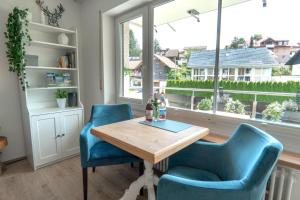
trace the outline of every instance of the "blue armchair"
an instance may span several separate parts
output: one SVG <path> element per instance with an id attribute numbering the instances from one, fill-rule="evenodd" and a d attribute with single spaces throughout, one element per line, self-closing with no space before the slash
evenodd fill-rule
<path id="1" fill-rule="evenodd" d="M 80 136 L 80 153 L 82 170 L 83 176 L 83 180 L 84 200 L 87 200 L 87 191 L 88 183 L 87 185 L 88 173 L 87 169 L 92 166 L 94 172 L 96 166 L 104 166 L 118 164 L 127 163 L 131 163 L 135 162 L 140 161 L 140 159 L 127 152 L 124 151 L 104 141 L 97 137 L 93 136 L 90 132 L 91 128 L 121 121 L 132 119 L 132 115 L 131 106 L 127 104 L 121 104 L 119 105 L 93 105 L 89 122 L 85 126 L 82 130 Z"/>
<path id="2" fill-rule="evenodd" d="M 225 144 L 218 144 L 203 142 L 197 142 L 179 152 L 170 158 L 169 169 L 167 173 L 161 177 L 158 186 L 157 195 L 159 200 L 255 200 L 261 200 L 264 194 L 267 182 L 279 156 L 283 148 L 280 142 L 275 139 L 261 130 L 246 124 L 241 124 L 230 139 Z"/>

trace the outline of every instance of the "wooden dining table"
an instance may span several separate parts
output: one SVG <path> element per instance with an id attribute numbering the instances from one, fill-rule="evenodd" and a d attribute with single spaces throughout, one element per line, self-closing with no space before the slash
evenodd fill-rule
<path id="1" fill-rule="evenodd" d="M 194 126 L 193 125 L 186 129 L 179 132 L 174 132 L 146 125 L 139 123 L 145 119 L 143 117 L 130 120 L 124 121 L 102 126 L 96 127 L 92 129 L 92 133 L 96 136 L 109 143 L 142 159 L 145 167 L 144 174 L 132 183 L 121 198 L 121 200 L 135 200 L 138 195 L 141 188 L 146 187 L 148 191 L 148 200 L 155 200 L 156 198 L 154 189 L 154 185 L 158 185 L 159 178 L 153 174 L 153 166 L 163 160 L 209 134 L 209 129 L 204 127 Z"/>

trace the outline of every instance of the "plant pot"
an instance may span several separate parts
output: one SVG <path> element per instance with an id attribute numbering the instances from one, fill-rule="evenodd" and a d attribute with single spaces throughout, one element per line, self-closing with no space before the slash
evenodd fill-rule
<path id="1" fill-rule="evenodd" d="M 56 99 L 57 101 L 58 106 L 60 109 L 64 109 L 66 106 L 66 98 L 62 98 L 60 99 Z"/>
<path id="2" fill-rule="evenodd" d="M 300 123 L 300 112 L 286 111 L 285 111 L 283 116 L 282 119 L 284 121 L 289 122 Z"/>

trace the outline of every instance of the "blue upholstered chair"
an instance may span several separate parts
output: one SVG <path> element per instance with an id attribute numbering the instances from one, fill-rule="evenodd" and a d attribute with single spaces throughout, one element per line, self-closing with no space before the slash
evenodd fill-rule
<path id="1" fill-rule="evenodd" d="M 179 152 L 170 158 L 169 169 L 167 173 L 161 177 L 158 186 L 157 195 L 159 200 L 261 200 L 263 196 L 266 185 L 272 170 L 283 148 L 280 142 L 261 130 L 246 124 L 241 124 L 230 139 L 225 144 L 218 144 L 203 142 L 197 142 Z"/>
<path id="2" fill-rule="evenodd" d="M 89 122 L 85 126 L 82 130 L 80 136 L 80 151 L 82 170 L 83 176 L 83 180 L 84 200 L 87 200 L 87 185 L 88 173 L 87 168 L 92 167 L 94 172 L 96 166 L 104 166 L 118 164 L 127 163 L 131 163 L 135 162 L 140 161 L 140 159 L 127 152 L 124 151 L 104 141 L 97 137 L 93 136 L 90 132 L 91 128 L 103 125 L 109 124 L 126 120 L 132 119 L 132 115 L 131 106 L 127 104 L 122 104 L 118 105 L 93 105 Z"/>

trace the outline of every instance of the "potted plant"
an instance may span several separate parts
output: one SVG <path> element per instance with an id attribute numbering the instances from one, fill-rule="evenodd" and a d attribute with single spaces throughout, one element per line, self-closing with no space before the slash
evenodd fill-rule
<path id="1" fill-rule="evenodd" d="M 282 120 L 290 122 L 300 122 L 300 112 L 298 112 L 298 104 L 294 101 L 290 99 L 288 100 L 283 102 L 282 105 L 284 110 L 284 114 L 283 115 Z"/>
<path id="2" fill-rule="evenodd" d="M 66 106 L 66 102 L 67 96 L 68 96 L 66 91 L 62 90 L 57 90 L 55 94 L 57 102 L 59 108 L 64 109 Z"/>
<path id="3" fill-rule="evenodd" d="M 23 90 L 27 87 L 25 68 L 26 64 L 25 57 L 25 53 L 26 55 L 25 49 L 26 43 L 31 41 L 31 38 L 29 34 L 28 25 L 29 22 L 27 18 L 28 13 L 28 9 L 21 10 L 16 6 L 10 14 L 9 14 L 6 26 L 7 30 L 4 34 L 6 39 L 7 39 L 6 43 L 7 49 L 6 54 L 8 59 L 9 67 L 9 71 L 14 72 L 17 74 L 20 83 Z"/>
<path id="4" fill-rule="evenodd" d="M 266 109 L 262 112 L 263 118 L 264 119 L 270 120 L 273 121 L 280 121 L 282 117 L 283 111 L 284 111 L 283 107 L 280 103 L 276 102 L 272 102 L 274 103 L 269 104 Z"/>
<path id="5" fill-rule="evenodd" d="M 227 113 L 228 112 L 239 114 L 245 114 L 245 108 L 246 106 L 238 100 L 234 101 L 235 100 L 230 100 L 225 104 L 224 109 Z"/>
<path id="6" fill-rule="evenodd" d="M 197 107 L 199 110 L 203 110 L 207 111 L 212 109 L 212 100 L 211 100 L 207 98 L 206 98 L 204 99 L 203 99 L 198 103 Z"/>

